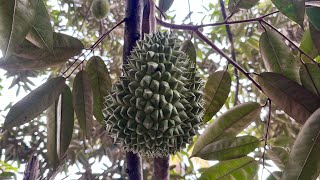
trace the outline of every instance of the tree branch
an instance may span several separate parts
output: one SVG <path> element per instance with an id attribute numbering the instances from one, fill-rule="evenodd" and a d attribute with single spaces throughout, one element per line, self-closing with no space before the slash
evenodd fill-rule
<path id="1" fill-rule="evenodd" d="M 169 172 L 169 156 L 165 157 L 157 158 L 154 158 L 154 180 L 169 180 L 170 175 Z"/>

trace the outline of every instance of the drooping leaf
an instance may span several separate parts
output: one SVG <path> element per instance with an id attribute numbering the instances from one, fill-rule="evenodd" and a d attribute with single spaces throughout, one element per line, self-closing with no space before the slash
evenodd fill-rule
<path id="1" fill-rule="evenodd" d="M 310 34 L 314 45 L 318 52 L 319 55 L 320 53 L 320 40 L 319 42 L 320 35 L 320 31 L 318 31 L 310 22 L 309 24 Z"/>
<path id="2" fill-rule="evenodd" d="M 311 115 L 299 133 L 294 144 L 289 156 L 289 159 L 283 173 L 282 180 L 290 180 L 294 179 L 301 180 L 315 180 L 319 176 L 320 170 L 320 158 L 319 154 L 320 148 L 320 108 Z"/>
<path id="3" fill-rule="evenodd" d="M 194 45 L 190 39 L 186 41 L 185 41 L 180 48 L 180 50 L 186 53 L 189 57 L 189 58 L 191 61 L 192 62 L 196 63 L 196 59 L 197 55 L 196 53 L 196 49 Z"/>
<path id="4" fill-rule="evenodd" d="M 261 108 L 260 104 L 253 102 L 247 102 L 249 103 L 244 103 L 236 106 L 230 109 L 226 112 L 217 118 L 214 122 L 210 124 L 200 136 L 195 143 L 192 155 L 193 156 L 199 152 L 203 148 L 207 145 L 217 140 L 222 137 L 231 136 L 235 136 L 245 128 L 255 119 L 259 117 L 260 112 Z"/>
<path id="5" fill-rule="evenodd" d="M 49 164 L 49 166 L 53 168 L 54 169 L 56 169 L 59 163 L 59 160 L 57 152 L 57 114 L 56 103 L 53 103 L 48 109 L 46 113 L 47 113 L 47 153 Z"/>
<path id="6" fill-rule="evenodd" d="M 16 126 L 19 126 L 30 121 L 39 115 L 51 105 L 53 104 L 55 100 L 64 89 L 65 81 L 64 77 L 58 77 L 51 79 L 46 82 L 31 92 L 26 96 L 11 107 L 5 119 L 3 129 L 9 129 Z"/>
<path id="7" fill-rule="evenodd" d="M 297 23 L 302 27 L 303 27 L 304 16 L 305 12 L 305 0 L 272 0 L 273 3 L 280 12 L 293 21 Z"/>
<path id="8" fill-rule="evenodd" d="M 306 8 L 306 13 L 309 18 L 309 20 L 315 28 L 319 31 L 320 31 L 320 7 L 308 7 L 310 8 Z"/>
<path id="9" fill-rule="evenodd" d="M 57 120 L 57 151 L 60 161 L 63 157 L 68 148 L 72 138 L 74 123 L 74 111 L 73 107 L 72 94 L 70 89 L 66 84 L 63 92 L 59 97 L 57 104 L 56 112 L 57 112 L 56 118 Z"/>
<path id="10" fill-rule="evenodd" d="M 26 40 L 19 46 L 15 48 L 14 53 L 17 56 L 29 59 L 39 60 L 54 61 L 61 60 L 61 59 L 65 60 L 65 61 L 74 56 L 80 54 L 84 47 L 81 41 L 74 37 L 59 33 L 55 33 L 53 34 L 54 42 L 53 46 L 54 54 L 52 54 L 52 52 L 37 47 L 28 41 Z"/>
<path id="11" fill-rule="evenodd" d="M 298 73 L 299 65 L 297 62 L 288 46 L 282 41 L 280 36 L 278 34 L 273 31 L 267 31 L 261 34 L 259 45 L 260 47 L 260 51 L 267 71 L 274 72 L 281 74 L 282 74 L 292 80 L 298 81 L 299 79 Z"/>
<path id="12" fill-rule="evenodd" d="M 312 92 L 313 92 L 317 95 L 320 96 L 320 80 L 319 76 L 320 72 L 320 68 L 318 64 L 316 64 L 306 63 L 305 65 L 301 65 L 299 73 L 300 73 L 300 77 L 302 85 L 307 89 Z"/>
<path id="13" fill-rule="evenodd" d="M 246 135 L 248 136 L 225 138 L 222 139 L 207 145 L 203 148 L 196 154 L 193 156 L 199 157 L 206 160 L 217 160 L 221 161 L 233 159 L 242 157 L 255 150 L 259 145 L 261 141 L 254 136 L 250 136 Z"/>
<path id="14" fill-rule="evenodd" d="M 305 31 L 300 44 L 300 49 L 301 49 L 306 53 L 312 58 L 316 58 L 318 54 L 318 50 L 316 48 L 314 44 L 311 36 L 310 31 L 308 28 L 306 31 Z M 301 57 L 304 62 L 311 62 L 311 59 L 303 54 L 301 54 Z"/>
<path id="15" fill-rule="evenodd" d="M 259 0 L 229 0 L 228 7 L 229 11 L 232 12 L 236 12 L 240 10 L 241 9 L 249 9 L 251 8 L 259 2 Z"/>
<path id="16" fill-rule="evenodd" d="M 108 95 L 108 91 L 111 90 L 112 84 L 110 76 L 107 68 L 104 62 L 101 58 L 97 56 L 92 56 L 89 60 L 86 67 L 86 70 L 88 74 L 92 87 L 93 93 L 93 102 L 94 100 L 93 108 L 94 106 L 93 112 L 95 117 L 100 123 L 103 121 L 104 117 L 102 113 L 102 111 L 104 107 L 104 97 Z"/>
<path id="17" fill-rule="evenodd" d="M 4 58 L 9 57 L 15 47 L 21 43 L 26 36 L 30 30 L 35 17 L 37 4 L 38 4 L 38 0 L 9 0 L 11 1 L 2 0 L 0 4 L 0 48 L 2 51 Z"/>
<path id="18" fill-rule="evenodd" d="M 222 179 L 227 180 L 231 179 L 240 180 L 245 180 L 254 179 L 254 178 L 257 174 L 259 167 L 258 162 L 254 159 L 250 157 L 246 156 L 241 158 L 225 161 L 220 162 L 204 171 L 199 179 L 200 180 L 213 180 Z"/>
<path id="19" fill-rule="evenodd" d="M 265 93 L 272 101 L 274 103 L 281 109 L 294 119 L 300 124 L 304 124 L 309 117 L 320 105 L 320 98 L 312 93 L 296 82 L 288 79 L 280 74 L 268 72 L 262 73 L 257 78 L 258 82 Z"/>
<path id="20" fill-rule="evenodd" d="M 50 22 L 50 18 L 43 0 L 39 0 L 38 6 L 37 6 L 35 19 L 32 26 L 31 30 L 26 37 L 26 39 L 33 43 L 35 45 L 40 48 L 44 48 L 45 49 L 53 54 L 53 41 L 54 43 L 53 36 L 53 29 Z"/>
<path id="21" fill-rule="evenodd" d="M 279 169 L 283 170 L 287 162 L 289 155 L 288 153 L 284 148 L 280 147 L 272 147 L 271 149 L 267 151 L 267 156 L 277 165 Z"/>
<path id="22" fill-rule="evenodd" d="M 73 103 L 76 114 L 80 127 L 87 138 L 91 137 L 91 133 L 93 117 L 93 95 L 92 88 L 90 83 L 90 79 L 85 71 L 81 70 L 77 74 L 74 80 L 73 85 Z"/>
<path id="23" fill-rule="evenodd" d="M 204 106 L 205 111 L 203 119 L 204 122 L 208 122 L 221 108 L 224 104 L 227 98 L 230 91 L 231 85 L 231 79 L 230 74 L 226 71 L 218 71 L 209 76 L 209 77 L 204 89 L 204 96 L 203 98 L 205 103 Z"/>
<path id="24" fill-rule="evenodd" d="M 164 12 L 166 12 L 168 9 L 169 11 L 169 9 L 172 5 L 174 1 L 175 0 L 159 0 L 159 6 L 158 7 Z"/>

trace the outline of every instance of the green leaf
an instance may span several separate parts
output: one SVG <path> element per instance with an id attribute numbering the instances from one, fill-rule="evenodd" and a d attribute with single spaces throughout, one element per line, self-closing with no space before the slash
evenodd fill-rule
<path id="1" fill-rule="evenodd" d="M 175 0 L 159 0 L 159 6 L 158 7 L 164 12 L 166 12 L 168 9 L 169 11 L 169 9 L 172 5 L 174 1 Z"/>
<path id="2" fill-rule="evenodd" d="M 308 30 L 305 31 L 301 41 L 300 48 L 301 49 L 306 53 L 312 58 L 316 58 L 318 56 L 318 52 L 313 42 L 310 32 L 309 28 Z M 303 54 L 301 54 L 301 57 L 304 62 L 311 62 L 311 59 L 306 56 Z"/>
<path id="3" fill-rule="evenodd" d="M 192 62 L 196 63 L 196 59 L 197 55 L 196 53 L 196 49 L 194 45 L 190 39 L 186 41 L 185 41 L 180 48 L 180 50 L 186 53 L 189 57 L 189 58 L 191 61 Z"/>
<path id="4" fill-rule="evenodd" d="M 305 12 L 305 0 L 272 0 L 273 3 L 279 11 L 293 21 L 297 23 L 302 27 L 303 27 L 304 16 Z"/>
<path id="5" fill-rule="evenodd" d="M 308 7 L 310 8 L 306 8 L 306 13 L 309 18 L 309 20 L 315 28 L 319 31 L 320 31 L 320 7 Z"/>
<path id="6" fill-rule="evenodd" d="M 307 64 L 301 65 L 300 70 L 300 77 L 302 85 L 307 89 L 312 92 L 319 96 L 320 96 L 320 78 L 319 80 L 320 68 L 318 64 L 305 63 Z"/>
<path id="7" fill-rule="evenodd" d="M 199 179 L 200 180 L 219 180 L 217 179 L 226 180 L 234 179 L 237 180 L 245 180 L 254 179 L 254 178 L 257 174 L 259 167 L 258 162 L 254 159 L 248 156 L 237 159 L 236 159 L 225 161 L 220 162 L 204 171 Z"/>
<path id="8" fill-rule="evenodd" d="M 205 103 L 204 102 L 204 107 L 205 111 L 203 119 L 204 122 L 208 122 L 221 108 L 224 104 L 227 98 L 230 91 L 231 85 L 231 79 L 230 74 L 226 71 L 216 71 L 216 72 L 209 76 L 209 77 L 204 89 L 204 94 L 203 98 Z"/>
<path id="9" fill-rule="evenodd" d="M 280 147 L 272 147 L 271 149 L 267 151 L 267 156 L 277 165 L 279 169 L 283 170 L 287 162 L 289 155 L 288 153 L 284 148 Z"/>
<path id="10" fill-rule="evenodd" d="M 103 121 L 104 117 L 102 113 L 102 111 L 104 108 L 104 97 L 108 95 L 108 93 L 111 89 L 112 85 L 111 79 L 107 68 L 104 62 L 101 58 L 97 56 L 92 56 L 89 60 L 86 67 L 86 73 L 87 71 L 92 86 L 93 94 L 93 112 L 95 117 L 100 123 Z"/>
<path id="11" fill-rule="evenodd" d="M 59 160 L 57 152 L 57 107 L 55 102 L 54 104 L 49 107 L 47 111 L 47 153 L 49 166 L 53 168 L 54 169 L 56 169 L 59 163 Z"/>
<path id="12" fill-rule="evenodd" d="M 241 9 L 249 9 L 251 8 L 259 2 L 259 0 L 229 0 L 228 7 L 229 11 L 232 12 L 237 12 Z"/>
<path id="13" fill-rule="evenodd" d="M 275 171 L 271 173 L 266 180 L 281 180 L 282 172 L 278 171 Z"/>
<path id="14" fill-rule="evenodd" d="M 320 53 L 320 40 L 319 42 L 320 36 L 320 31 L 319 31 L 310 23 L 309 22 L 309 27 L 312 40 L 314 45 L 318 52 L 319 55 Z"/>
<path id="15" fill-rule="evenodd" d="M 282 40 L 281 37 L 276 32 L 272 31 L 267 31 L 263 33 L 262 34 L 259 41 L 260 51 L 267 71 L 274 72 L 281 74 L 282 74 L 292 80 L 297 81 L 299 80 L 298 72 L 299 66 L 290 49 Z"/>
<path id="16" fill-rule="evenodd" d="M 86 72 L 82 70 L 77 73 L 77 74 L 74 80 L 73 85 L 73 101 L 74 107 L 79 124 L 84 134 L 87 138 L 91 137 L 91 132 L 93 120 L 93 93 L 89 78 Z"/>
<path id="17" fill-rule="evenodd" d="M 0 49 L 2 50 L 4 58 L 9 57 L 15 47 L 21 43 L 26 36 L 30 30 L 35 17 L 37 4 L 38 4 L 38 0 L 13 0 L 5 1 L 7 0 L 2 0 L 0 4 Z"/>
<path id="18" fill-rule="evenodd" d="M 70 58 L 79 54 L 80 54 L 84 47 L 81 41 L 74 37 L 59 33 L 54 33 L 53 36 L 54 40 L 53 49 L 55 54 L 53 54 L 45 49 L 42 49 L 37 47 L 28 41 L 26 40 L 19 46 L 15 48 L 14 53 L 17 56 L 29 59 L 39 60 L 54 61 L 61 60 L 62 58 L 65 62 L 66 61 Z"/>
<path id="19" fill-rule="evenodd" d="M 57 104 L 57 111 L 56 109 L 57 115 L 56 117 L 57 121 L 57 151 L 59 159 L 61 160 L 66 152 L 70 144 L 72 138 L 74 123 L 74 111 L 73 107 L 72 94 L 70 89 L 66 84 L 63 92 L 59 97 Z"/>
<path id="20" fill-rule="evenodd" d="M 11 107 L 5 119 L 3 128 L 6 129 L 10 129 L 10 128 L 22 125 L 30 121 L 39 115 L 51 105 L 53 104 L 55 100 L 64 89 L 65 81 L 64 77 L 58 77 L 49 80 L 34 90 L 18 102 Z"/>
<path id="21" fill-rule="evenodd" d="M 259 117 L 260 112 L 261 108 L 260 104 L 253 102 L 248 102 L 236 106 L 230 109 L 226 112 L 217 118 L 213 123 L 209 124 L 205 130 L 200 136 L 195 143 L 192 155 L 193 156 L 199 152 L 203 148 L 207 145 L 217 140 L 222 137 L 231 136 L 235 136 L 250 124 L 254 120 Z"/>
<path id="22" fill-rule="evenodd" d="M 37 7 L 35 19 L 32 26 L 31 30 L 26 37 L 26 39 L 27 39 L 38 47 L 40 48 L 44 48 L 45 49 L 53 54 L 53 41 L 54 43 L 53 36 L 53 29 L 50 22 L 50 18 L 43 0 L 39 0 L 38 6 Z"/>
<path id="23" fill-rule="evenodd" d="M 259 145 L 261 141 L 255 137 L 246 135 L 248 136 L 225 138 L 207 145 L 203 148 L 196 154 L 193 156 L 199 157 L 206 160 L 218 160 L 220 161 L 233 159 L 245 156 L 249 153 L 255 150 Z"/>
<path id="24" fill-rule="evenodd" d="M 320 148 L 320 108 L 311 115 L 299 133 L 294 144 L 290 153 L 288 162 L 283 173 L 282 179 L 285 180 L 299 179 L 300 180 L 315 180 L 319 176 L 320 170 L 320 158 L 319 154 Z"/>
<path id="25" fill-rule="evenodd" d="M 257 80 L 265 94 L 272 100 L 272 102 L 294 119 L 300 124 L 304 124 L 309 117 L 320 105 L 320 98 L 312 93 L 296 82 L 288 79 L 280 74 L 267 72 L 266 73 L 262 73 L 258 76 Z"/>

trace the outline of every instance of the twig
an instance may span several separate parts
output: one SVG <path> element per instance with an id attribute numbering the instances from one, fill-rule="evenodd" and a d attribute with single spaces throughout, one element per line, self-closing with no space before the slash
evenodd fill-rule
<path id="1" fill-rule="evenodd" d="M 261 157 L 262 158 L 263 170 L 265 167 L 265 154 L 267 150 L 266 150 L 268 138 L 269 131 L 271 118 L 271 101 L 272 100 L 268 99 L 268 110 L 269 108 L 268 116 L 267 125 L 265 134 L 264 139 L 264 146 L 263 153 Z"/>

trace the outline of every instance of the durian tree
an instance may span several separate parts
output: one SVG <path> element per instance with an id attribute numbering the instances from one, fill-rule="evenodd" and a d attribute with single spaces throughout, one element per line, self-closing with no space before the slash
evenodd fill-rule
<path id="1" fill-rule="evenodd" d="M 4 82 L 12 79 L 12 85 L 4 84 L 4 89 L 9 87 L 17 90 L 18 97 L 21 87 L 28 93 L 18 101 L 3 102 L 0 141 L 0 178 L 13 179 L 23 169 L 25 179 L 58 179 L 63 176 L 67 179 L 76 176 L 81 179 L 279 179 L 287 180 L 296 179 L 310 180 L 317 179 L 320 173 L 319 138 L 320 126 L 319 67 L 320 2 L 303 0 L 251 0 L 207 1 L 163 0 L 128 0 L 124 1 L 104 0 L 63 0 L 59 1 L 45 0 L 0 0 L 0 67 L 4 75 L 0 77 Z M 176 12 L 172 8 L 178 8 L 186 3 L 189 12 L 181 22 L 177 22 Z M 201 14 L 194 11 L 194 7 L 203 7 Z M 76 174 L 73 166 L 81 166 Z M 2 89 L 1 97 L 7 96 Z M 35 84 L 41 79 L 41 85 Z"/>

